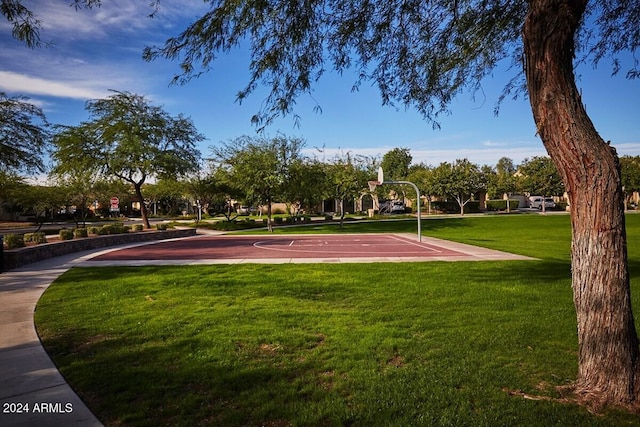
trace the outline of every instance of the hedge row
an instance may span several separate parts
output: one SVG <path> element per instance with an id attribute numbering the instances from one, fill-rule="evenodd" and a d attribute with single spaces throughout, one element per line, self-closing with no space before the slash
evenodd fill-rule
<path id="1" fill-rule="evenodd" d="M 73 229 L 62 229 L 58 231 L 58 236 L 60 240 L 70 240 L 76 238 L 86 238 L 90 234 L 99 236 L 104 235 L 120 234 L 127 233 L 132 230 L 135 232 L 142 232 L 144 227 L 140 224 L 136 224 L 132 226 L 123 225 L 122 223 L 106 224 L 97 228 L 96 226 L 86 228 L 82 227 Z M 47 243 L 46 232 L 33 232 L 35 233 L 15 234 L 8 234 L 4 236 L 4 244 L 7 249 L 14 249 L 24 247 L 26 243 L 41 244 Z M 157 224 L 155 229 L 164 230 L 168 228 L 167 224 Z"/>

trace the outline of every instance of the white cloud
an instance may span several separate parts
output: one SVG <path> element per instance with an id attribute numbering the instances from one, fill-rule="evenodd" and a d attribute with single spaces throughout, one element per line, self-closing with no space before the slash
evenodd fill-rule
<path id="1" fill-rule="evenodd" d="M 530 158 L 536 156 L 545 156 L 546 152 L 542 144 L 536 145 L 524 145 L 516 143 L 510 144 L 506 143 L 501 148 L 483 148 L 471 149 L 467 148 L 445 149 L 411 149 L 410 152 L 413 158 L 412 163 L 416 164 L 423 163 L 429 165 L 436 166 L 443 162 L 452 162 L 458 159 L 468 158 L 471 162 L 481 165 L 487 164 L 493 167 L 501 157 L 507 157 L 512 159 L 517 164 L 526 158 Z M 394 147 L 382 147 L 354 148 L 324 148 L 321 154 L 316 148 L 307 148 L 303 150 L 303 154 L 310 156 L 315 156 L 325 160 L 329 160 L 335 157 L 349 153 L 353 155 L 361 155 L 380 158 Z"/>
<path id="2" fill-rule="evenodd" d="M 106 89 L 101 89 L 76 82 L 57 81 L 34 77 L 12 72 L 0 71 L 0 89 L 8 92 L 32 95 L 49 96 L 65 98 L 80 99 L 84 100 L 103 97 L 108 93 Z"/>

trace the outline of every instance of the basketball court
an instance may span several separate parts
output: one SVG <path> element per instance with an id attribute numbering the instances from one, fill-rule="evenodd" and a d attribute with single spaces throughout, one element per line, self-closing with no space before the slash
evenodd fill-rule
<path id="1" fill-rule="evenodd" d="M 180 264 L 223 264 L 246 263 L 324 263 L 391 262 L 456 261 L 506 260 L 526 260 L 531 258 L 473 246 L 423 236 L 422 241 L 418 241 L 415 235 L 403 234 L 346 234 L 340 235 L 268 235 L 247 236 L 227 235 L 202 235 L 194 237 L 149 243 L 104 251 L 86 261 L 90 265 L 157 265 Z"/>

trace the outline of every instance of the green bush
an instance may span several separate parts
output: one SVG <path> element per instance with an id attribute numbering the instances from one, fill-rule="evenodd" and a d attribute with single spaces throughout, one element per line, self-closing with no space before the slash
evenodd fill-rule
<path id="1" fill-rule="evenodd" d="M 22 234 L 7 234 L 4 238 L 4 242 L 8 249 L 20 248 L 25 246 L 24 238 Z"/>
<path id="2" fill-rule="evenodd" d="M 499 211 L 506 210 L 506 200 L 496 199 L 498 200 L 488 200 L 486 203 L 486 207 L 488 211 Z M 518 208 L 519 203 L 518 200 L 509 200 L 509 206 L 510 210 L 514 210 Z"/>
<path id="3" fill-rule="evenodd" d="M 40 244 L 47 243 L 47 241 L 46 236 L 44 232 L 36 232 L 32 233 L 25 233 L 23 239 L 25 243 L 29 243 Z"/>
<path id="4" fill-rule="evenodd" d="M 431 204 L 433 210 L 439 211 L 443 213 L 452 214 L 460 214 L 460 207 L 456 201 L 433 201 Z M 479 201 L 469 201 L 464 207 L 464 213 L 480 213 L 479 205 Z"/>
<path id="5" fill-rule="evenodd" d="M 91 234 L 95 234 L 96 235 L 100 234 L 100 228 L 95 226 L 93 226 L 88 228 L 88 232 Z"/>
<path id="6" fill-rule="evenodd" d="M 143 225 L 141 224 L 137 224 L 133 225 L 133 231 L 138 232 L 142 232 L 143 230 Z"/>
<path id="7" fill-rule="evenodd" d="M 77 228 L 73 230 L 73 234 L 74 238 L 81 238 L 88 237 L 88 232 L 87 228 Z"/>
<path id="8" fill-rule="evenodd" d="M 167 224 L 161 223 L 157 223 L 155 226 L 157 230 L 162 231 L 167 230 Z"/>
<path id="9" fill-rule="evenodd" d="M 562 211 L 566 211 L 568 206 L 568 203 L 563 201 L 561 202 L 556 202 L 555 205 L 556 205 L 555 210 Z"/>
<path id="10" fill-rule="evenodd" d="M 63 229 L 59 231 L 59 236 L 60 240 L 69 240 L 73 239 L 74 235 L 74 231 L 69 229 Z"/>
<path id="11" fill-rule="evenodd" d="M 106 235 L 115 234 L 115 227 L 116 226 L 108 224 L 110 225 L 103 225 L 98 234 L 102 235 Z"/>

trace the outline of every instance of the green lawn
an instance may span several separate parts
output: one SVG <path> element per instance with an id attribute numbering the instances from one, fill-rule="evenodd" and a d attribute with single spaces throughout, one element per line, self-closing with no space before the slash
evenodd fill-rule
<path id="1" fill-rule="evenodd" d="M 64 274 L 47 290 L 37 306 L 36 321 L 42 341 L 70 383 L 106 425 L 165 426 L 431 426 L 583 426 L 640 425 L 638 417 L 615 412 L 597 416 L 571 404 L 522 398 L 522 394 L 558 398 L 554 387 L 572 382 L 577 364 L 574 311 L 571 298 L 569 257 L 570 233 L 568 216 L 515 215 L 424 220 L 423 234 L 534 256 L 540 261 L 450 263 L 446 262 L 358 264 L 238 265 L 107 268 L 75 268 Z M 637 285 L 640 272 L 640 215 L 630 215 L 627 223 L 635 308 L 640 304 Z M 332 225 L 330 232 L 414 231 L 415 221 L 349 224 L 342 230 Z"/>

